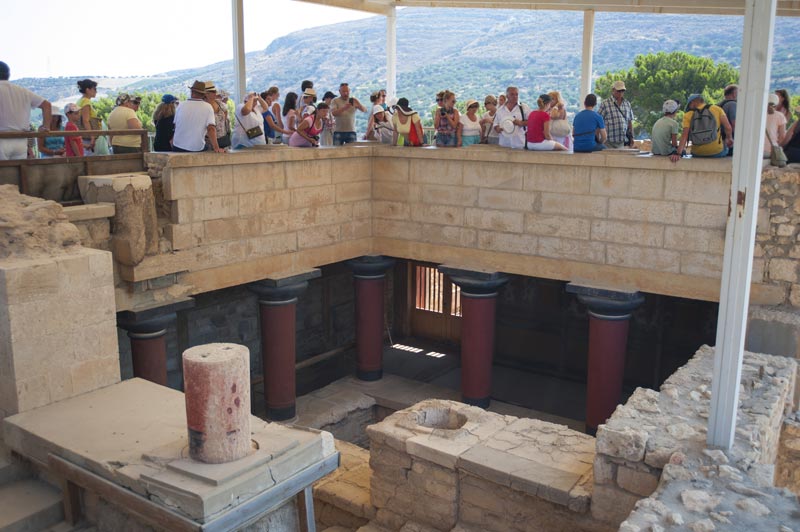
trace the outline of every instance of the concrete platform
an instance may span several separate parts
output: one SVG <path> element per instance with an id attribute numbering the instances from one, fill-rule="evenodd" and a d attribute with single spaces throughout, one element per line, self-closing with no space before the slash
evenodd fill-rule
<path id="1" fill-rule="evenodd" d="M 333 439 L 328 433 L 267 423 L 255 417 L 250 422 L 255 451 L 244 459 L 224 464 L 203 464 L 189 460 L 184 395 L 180 392 L 140 379 L 132 379 L 32 411 L 5 418 L 3 428 L 5 442 L 12 450 L 46 467 L 51 454 L 83 470 L 159 504 L 166 509 L 197 522 L 208 522 L 224 517 L 229 510 L 236 508 L 238 513 L 251 500 L 273 492 L 282 502 L 329 472 L 339 462 Z M 309 472 L 300 481 L 297 476 Z M 267 505 L 269 496 L 260 502 Z"/>

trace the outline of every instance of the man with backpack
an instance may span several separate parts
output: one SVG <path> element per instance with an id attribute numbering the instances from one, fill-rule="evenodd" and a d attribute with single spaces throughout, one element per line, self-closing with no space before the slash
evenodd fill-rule
<path id="1" fill-rule="evenodd" d="M 738 90 L 738 85 L 732 84 L 725 87 L 724 92 L 724 99 L 718 104 L 723 110 L 730 123 L 734 139 L 735 137 L 735 133 Z M 728 152 L 728 156 L 732 156 L 733 152 L 733 147 L 731 147 Z"/>
<path id="2" fill-rule="evenodd" d="M 677 162 L 684 153 L 689 140 L 692 142 L 692 157 L 725 157 L 733 144 L 732 131 L 730 123 L 723 110 L 717 105 L 708 105 L 701 94 L 693 94 L 689 96 L 683 120 L 683 131 L 677 152 L 670 156 L 672 162 Z M 724 129 L 725 138 L 721 135 Z"/>

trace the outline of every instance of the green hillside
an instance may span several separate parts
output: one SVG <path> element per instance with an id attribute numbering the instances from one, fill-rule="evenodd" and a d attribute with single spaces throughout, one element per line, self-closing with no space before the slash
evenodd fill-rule
<path id="1" fill-rule="evenodd" d="M 560 89 L 574 110 L 578 108 L 582 15 L 578 12 L 409 8 L 398 11 L 398 95 L 408 97 L 413 107 L 424 110 L 433 103 L 433 94 L 444 87 L 455 91 L 460 102 L 473 97 L 482 100 L 487 93 L 498 93 L 511 83 L 520 87 L 522 101 L 531 101 L 540 91 Z M 247 54 L 248 90 L 261 90 L 276 84 L 285 92 L 298 89 L 301 79 L 314 79 L 318 90 L 334 89 L 342 81 L 350 82 L 352 94 L 367 103 L 370 91 L 385 86 L 385 22 L 382 16 L 304 30 L 275 40 L 264 50 Z M 639 15 L 620 13 L 597 13 L 595 27 L 594 75 L 631 67 L 636 54 L 679 50 L 739 66 L 741 55 L 742 18 L 725 16 Z M 183 93 L 194 79 L 213 79 L 219 88 L 233 89 L 232 63 L 228 61 L 197 68 L 189 68 L 142 78 L 104 91 L 149 91 Z M 800 78 L 796 58 L 800 52 L 797 38 L 800 19 L 778 18 L 773 57 L 773 87 L 786 87 L 794 94 L 800 91 Z M 75 78 L 23 79 L 15 81 L 54 101 L 76 95 Z"/>

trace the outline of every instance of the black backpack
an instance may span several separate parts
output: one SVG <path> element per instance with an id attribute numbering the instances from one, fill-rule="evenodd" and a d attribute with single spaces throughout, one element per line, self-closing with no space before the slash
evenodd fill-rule
<path id="1" fill-rule="evenodd" d="M 704 145 L 716 142 L 718 138 L 719 124 L 716 117 L 710 110 L 710 104 L 699 110 L 694 109 L 690 127 L 690 139 L 693 145 Z"/>

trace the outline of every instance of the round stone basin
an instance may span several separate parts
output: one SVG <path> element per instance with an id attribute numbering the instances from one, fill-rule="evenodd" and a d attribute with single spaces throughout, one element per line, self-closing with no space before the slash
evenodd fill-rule
<path id="1" fill-rule="evenodd" d="M 416 420 L 419 425 L 430 428 L 448 430 L 457 430 L 464 426 L 468 420 L 466 416 L 456 411 L 449 407 L 428 407 L 416 412 Z"/>

